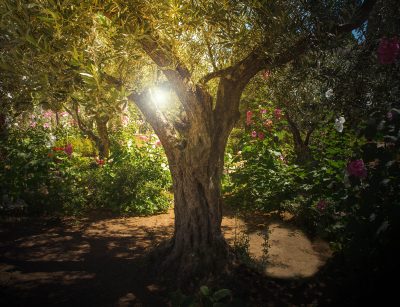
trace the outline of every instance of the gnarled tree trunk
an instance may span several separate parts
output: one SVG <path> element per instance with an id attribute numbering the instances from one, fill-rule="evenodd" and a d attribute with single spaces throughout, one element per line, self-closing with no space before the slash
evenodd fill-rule
<path id="1" fill-rule="evenodd" d="M 162 264 L 162 268 L 175 272 L 179 272 L 180 279 L 184 280 L 194 274 L 198 276 L 205 272 L 214 272 L 223 270 L 227 261 L 228 253 L 228 247 L 222 234 L 221 229 L 222 213 L 220 191 L 220 178 L 219 171 L 209 167 L 207 160 L 210 161 L 210 157 L 202 157 L 204 158 L 195 162 L 192 158 L 198 155 L 187 152 L 176 160 L 176 164 L 170 166 L 174 188 L 175 231 L 169 247 L 169 252 Z"/>

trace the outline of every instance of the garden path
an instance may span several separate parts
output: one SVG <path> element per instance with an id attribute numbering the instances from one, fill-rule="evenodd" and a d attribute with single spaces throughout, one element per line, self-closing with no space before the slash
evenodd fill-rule
<path id="1" fill-rule="evenodd" d="M 163 306 L 167 304 L 163 292 L 144 275 L 140 258 L 150 248 L 172 235 L 174 217 L 172 209 L 168 213 L 147 217 L 129 217 L 107 218 L 96 217 L 77 220 L 73 219 L 32 219 L 25 221 L 6 221 L 0 225 L 0 306 L 34 306 L 36 302 L 42 305 L 76 306 Z M 270 229 L 269 242 L 270 246 L 268 262 L 265 273 L 274 278 L 286 278 L 308 277 L 316 273 L 330 255 L 328 246 L 322 241 L 310 241 L 300 230 L 281 220 L 261 215 L 240 218 L 227 212 L 222 224 L 225 237 L 231 245 L 242 236 L 249 237 L 249 249 L 251 256 L 258 260 L 262 259 L 264 235 Z"/>

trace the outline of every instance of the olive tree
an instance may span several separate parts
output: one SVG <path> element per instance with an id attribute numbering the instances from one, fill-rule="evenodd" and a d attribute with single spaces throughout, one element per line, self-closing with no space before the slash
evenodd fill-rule
<path id="1" fill-rule="evenodd" d="M 343 35 L 360 26 L 377 1 L 366 0 L 359 6 L 350 1 L 267 1 L 171 0 L 153 1 L 78 1 L 68 0 L 57 2 L 42 0 L 33 4 L 48 10 L 39 9 L 39 16 L 49 18 L 63 10 L 69 10 L 74 21 L 85 34 L 91 28 L 88 19 L 79 20 L 76 16 L 87 14 L 101 14 L 118 33 L 112 40 L 120 40 L 126 44 L 113 45 L 129 58 L 132 50 L 140 50 L 141 54 L 133 68 L 147 64 L 149 58 L 156 71 L 163 73 L 153 78 L 146 78 L 136 73 L 134 77 L 119 74 L 119 70 L 129 70 L 130 60 L 120 61 L 121 66 L 114 64 L 112 68 L 103 70 L 105 80 L 119 90 L 129 92 L 126 97 L 135 103 L 160 139 L 165 150 L 173 180 L 174 196 L 175 228 L 174 235 L 167 245 L 160 266 L 164 270 L 173 272 L 182 281 L 196 274 L 204 275 L 224 269 L 229 261 L 229 249 L 221 231 L 222 209 L 220 184 L 223 168 L 225 147 L 230 133 L 240 116 L 239 108 L 243 91 L 256 74 L 265 69 L 272 70 L 280 68 L 328 40 L 336 41 Z M 160 108 L 154 98 L 155 84 L 174 93 L 174 104 L 167 108 Z M 61 22 L 56 28 L 60 36 L 67 35 L 74 38 L 82 33 L 69 33 Z M 29 5 L 24 1 L 8 0 L 13 5 Z M 66 48 L 72 50 L 73 40 L 66 42 Z M 39 42 L 40 35 L 34 39 Z M 44 57 L 51 55 L 43 53 Z"/>

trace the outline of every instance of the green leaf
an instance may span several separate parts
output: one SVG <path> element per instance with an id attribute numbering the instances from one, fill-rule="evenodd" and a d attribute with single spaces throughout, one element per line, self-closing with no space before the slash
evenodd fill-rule
<path id="1" fill-rule="evenodd" d="M 210 291 L 208 287 L 206 286 L 202 286 L 200 287 L 200 291 L 204 296 L 208 296 L 210 295 Z"/>
<path id="2" fill-rule="evenodd" d="M 217 291 L 213 294 L 213 298 L 215 301 L 219 301 L 227 297 L 231 296 L 231 291 L 228 289 L 222 289 Z"/>

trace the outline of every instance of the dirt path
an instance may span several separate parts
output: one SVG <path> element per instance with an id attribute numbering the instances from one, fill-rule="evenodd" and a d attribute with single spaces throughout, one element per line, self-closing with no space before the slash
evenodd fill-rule
<path id="1" fill-rule="evenodd" d="M 139 259 L 147 250 L 173 234 L 173 210 L 165 214 L 143 217 L 119 218 L 75 221 L 69 218 L 62 221 L 40 220 L 17 223 L 5 223 L 0 229 L 0 306 L 32 306 L 39 303 L 43 306 L 161 306 L 167 305 L 167 293 L 147 279 Z M 266 275 L 279 278 L 292 278 L 313 276 L 330 255 L 328 246 L 322 242 L 312 242 L 299 230 L 283 223 L 262 216 L 248 220 L 240 219 L 228 214 L 223 220 L 223 231 L 230 245 L 245 233 L 249 240 L 249 251 L 254 258 L 261 259 L 263 252 L 264 233 L 270 230 L 269 243 L 269 262 L 265 270 Z"/>

